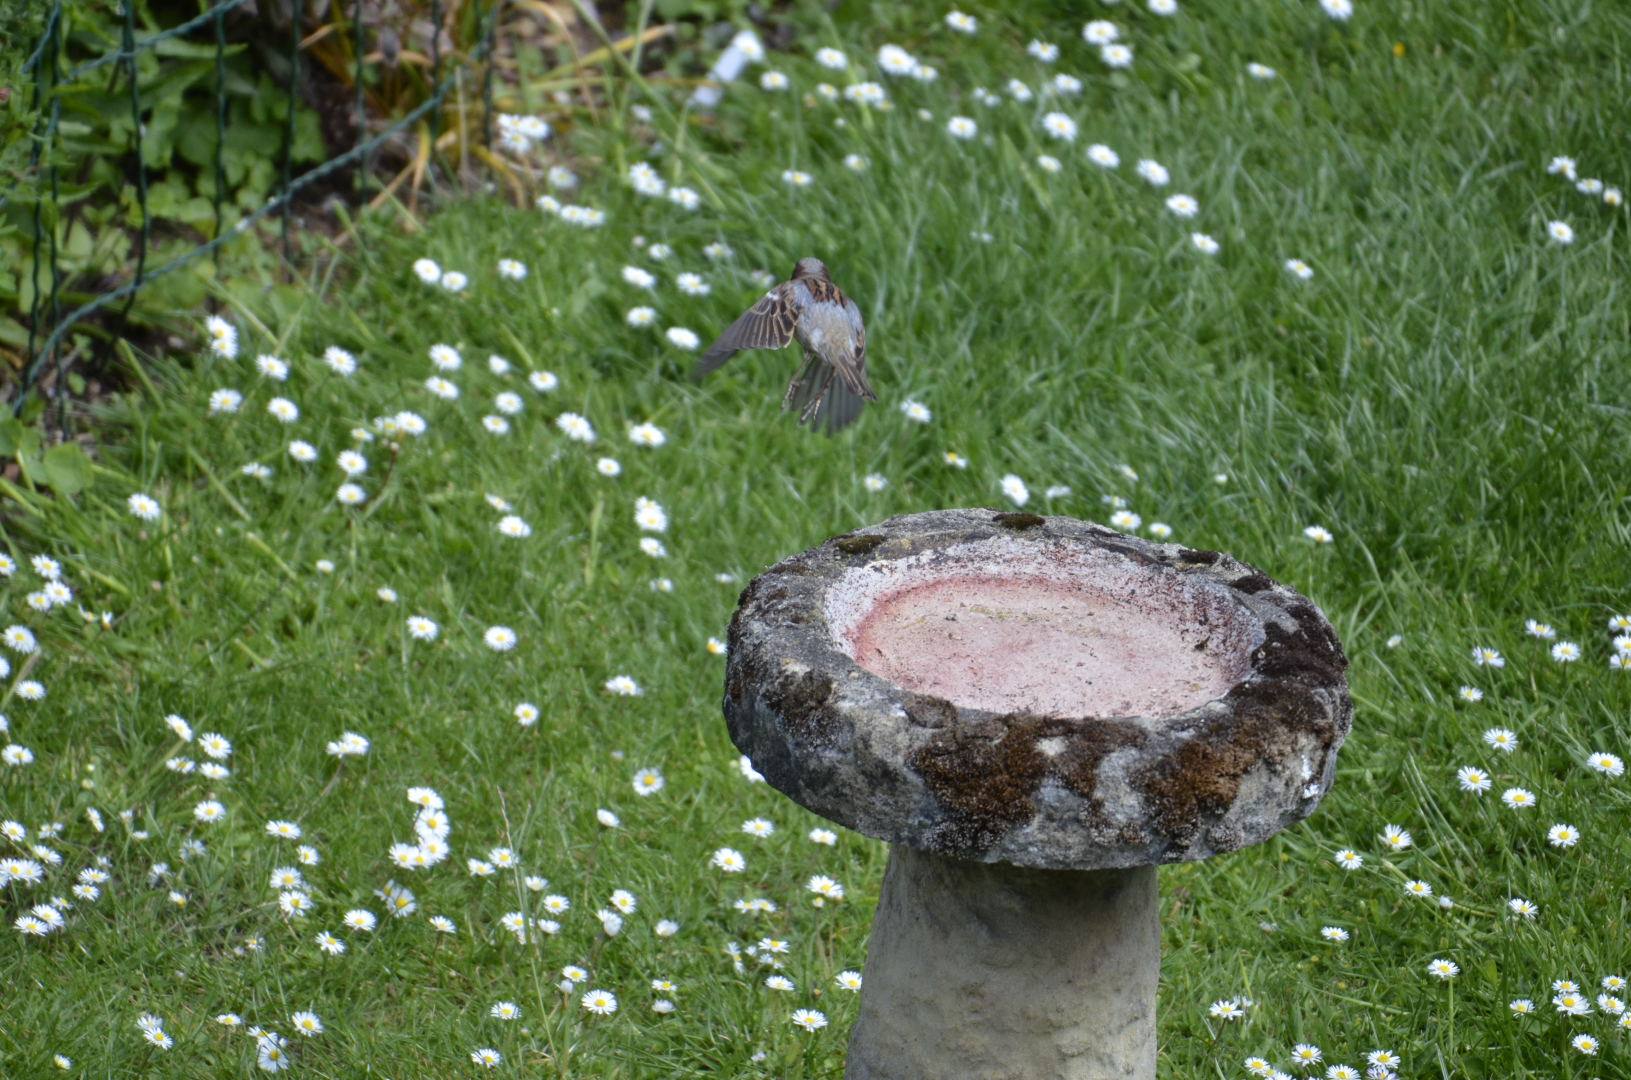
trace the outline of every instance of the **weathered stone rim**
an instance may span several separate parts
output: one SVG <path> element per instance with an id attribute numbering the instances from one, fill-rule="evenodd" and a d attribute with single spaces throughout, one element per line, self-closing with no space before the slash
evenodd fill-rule
<path id="1" fill-rule="evenodd" d="M 732 620 L 724 708 L 733 740 L 774 787 L 818 814 L 869 836 L 944 854 L 1037 867 L 1091 869 L 1197 859 L 1256 843 L 1314 810 L 1332 780 L 1337 750 L 1352 724 L 1344 655 L 1328 623 L 1309 600 L 1226 554 L 1157 544 L 1076 519 L 1000 513 L 987 508 L 901 516 L 830 540 L 781 562 L 748 584 Z M 854 566 L 1000 537 L 1036 544 L 1089 545 L 1122 557 L 1153 574 L 1182 574 L 1209 588 L 1225 590 L 1264 627 L 1247 676 L 1224 695 L 1177 716 L 1051 718 L 963 709 L 943 699 L 910 693 L 865 670 L 838 648 L 825 622 L 827 589 Z"/>

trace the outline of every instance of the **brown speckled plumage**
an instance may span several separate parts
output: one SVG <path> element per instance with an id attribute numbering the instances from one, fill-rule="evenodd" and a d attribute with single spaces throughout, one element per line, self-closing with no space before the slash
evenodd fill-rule
<path id="1" fill-rule="evenodd" d="M 829 436 L 854 421 L 864 402 L 878 400 L 868 384 L 865 365 L 866 335 L 858 307 L 837 288 L 824 264 L 814 257 L 799 260 L 789 280 L 773 288 L 721 334 L 700 359 L 693 376 L 699 378 L 725 364 L 741 349 L 782 349 L 796 338 L 803 349 L 803 360 L 784 397 L 783 408 L 797 408 L 801 422 L 825 427 Z"/>

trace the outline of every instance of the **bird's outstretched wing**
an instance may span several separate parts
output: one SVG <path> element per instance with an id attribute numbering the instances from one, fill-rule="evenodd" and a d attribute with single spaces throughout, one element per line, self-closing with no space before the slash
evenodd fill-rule
<path id="1" fill-rule="evenodd" d="M 788 345 L 793 338 L 798 316 L 790 283 L 784 283 L 771 290 L 725 330 L 700 358 L 693 372 L 693 378 L 699 379 L 723 365 L 742 349 L 780 349 Z"/>

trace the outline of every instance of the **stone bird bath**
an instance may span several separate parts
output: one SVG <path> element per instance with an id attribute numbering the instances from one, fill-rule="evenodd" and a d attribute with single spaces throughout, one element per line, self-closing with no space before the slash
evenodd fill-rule
<path id="1" fill-rule="evenodd" d="M 961 509 L 896 517 L 789 557 L 749 583 L 731 623 L 724 710 L 733 742 L 776 789 L 816 814 L 892 845 L 871 934 L 858 1020 L 851 1033 L 846 1075 L 850 1080 L 1153 1079 L 1160 944 L 1156 865 L 1210 857 L 1261 842 L 1312 812 L 1329 786 L 1352 716 L 1341 644 L 1312 602 L 1225 554 L 1152 543 L 1077 519 Z"/>

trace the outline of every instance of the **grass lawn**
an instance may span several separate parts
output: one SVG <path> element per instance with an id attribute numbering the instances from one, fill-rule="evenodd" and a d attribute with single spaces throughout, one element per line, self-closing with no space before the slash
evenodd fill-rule
<path id="1" fill-rule="evenodd" d="M 1180 2 L 1177 13 L 1060 2 L 980 7 L 968 36 L 917 5 L 801 15 L 801 34 L 727 90 L 715 122 L 678 124 L 678 98 L 645 98 L 651 122 L 584 117 L 540 152 L 581 175 L 552 215 L 497 190 L 426 217 L 421 233 L 370 218 L 338 260 L 316 243 L 292 286 L 247 252 L 223 265 L 221 315 L 237 335 L 235 359 L 211 348 L 205 326 L 98 417 L 102 473 L 71 500 L 6 487 L 4 620 L 33 636 L 7 633 L 8 762 L 0 773 L 11 882 L 0 889 L 0 1073 L 113 1077 L 221 1077 L 257 1071 L 255 1026 L 279 1033 L 295 1076 L 452 1077 L 487 1073 L 571 1076 L 838 1076 L 858 999 L 834 980 L 862 966 L 885 845 L 835 829 L 745 775 L 720 718 L 724 627 L 743 583 L 778 558 L 887 515 L 949 506 L 1014 506 L 1001 482 L 1018 476 L 1033 511 L 1086 517 L 1236 555 L 1315 598 L 1345 642 L 1357 715 L 1331 793 L 1314 817 L 1256 849 L 1162 870 L 1161 1075 L 1241 1079 L 1251 1055 L 1298 1076 L 1390 1051 L 1412 1077 L 1631 1076 L 1614 976 L 1628 976 L 1626 780 L 1587 755 L 1628 753 L 1631 670 L 1616 669 L 1611 617 L 1631 612 L 1626 211 L 1547 165 L 1569 154 L 1576 180 L 1626 184 L 1629 15 L 1612 4 L 1361 1 L 1345 22 L 1302 0 Z M 831 441 L 776 411 L 795 354 L 747 353 L 699 386 L 670 327 L 710 340 L 802 255 L 819 255 L 866 317 L 878 404 Z M 1132 49 L 1131 67 L 1109 68 L 1082 25 L 1102 17 Z M 37 555 L 55 559 L 73 600 L 40 613 Z M 886 42 L 938 70 L 933 82 L 878 71 Z M 638 193 L 627 177 L 641 161 L 699 205 Z M 432 788 L 446 820 L 417 836 L 411 788 Z M 819 94 L 877 81 L 889 109 Z M 415 276 L 422 258 L 468 277 L 457 292 Z M 1578 983 L 1586 1014 L 1559 1012 L 1554 979 Z M 844 899 L 815 906 L 812 875 L 841 884 Z M 637 524 L 638 498 L 662 507 L 663 531 Z M 350 376 L 324 363 L 331 346 L 356 356 Z M 434 345 L 456 349 L 463 365 L 438 372 Z M 740 873 L 710 863 L 722 847 L 742 853 Z M 818 66 L 822 46 L 847 54 L 845 71 Z M 1026 54 L 1033 37 L 1059 47 L 1051 63 Z M 615 995 L 615 1013 L 585 1007 L 591 990 Z M 1049 133 L 1052 112 L 1072 121 L 1073 141 Z"/>

